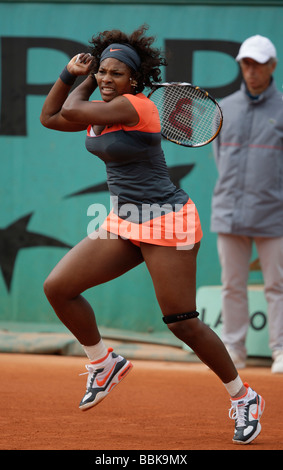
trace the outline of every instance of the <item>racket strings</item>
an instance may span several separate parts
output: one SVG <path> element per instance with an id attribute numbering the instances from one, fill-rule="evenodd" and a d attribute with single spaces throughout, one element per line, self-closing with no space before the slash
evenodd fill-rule
<path id="1" fill-rule="evenodd" d="M 187 86 L 165 86 L 156 90 L 151 97 L 158 109 L 161 123 L 162 135 L 168 139 L 181 144 L 193 146 L 203 145 L 213 139 L 221 124 L 221 117 L 216 104 L 203 91 Z"/>

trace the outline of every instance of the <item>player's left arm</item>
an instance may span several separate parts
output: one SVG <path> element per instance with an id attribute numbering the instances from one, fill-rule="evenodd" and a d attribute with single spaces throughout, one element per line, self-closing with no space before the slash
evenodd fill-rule
<path id="1" fill-rule="evenodd" d="M 85 123 L 67 120 L 63 115 L 62 109 L 68 97 L 73 83 L 65 83 L 61 73 L 61 78 L 59 77 L 48 94 L 43 105 L 40 118 L 42 125 L 50 129 L 68 132 L 85 130 L 87 126 Z M 91 67 L 92 59 L 90 54 L 83 54 L 85 53 L 74 56 L 67 65 L 67 74 L 74 78 L 73 82 L 77 76 L 84 75 L 88 75 Z M 92 87 L 92 91 L 89 90 L 90 95 L 96 87 L 96 81 L 90 78 L 89 83 Z"/>

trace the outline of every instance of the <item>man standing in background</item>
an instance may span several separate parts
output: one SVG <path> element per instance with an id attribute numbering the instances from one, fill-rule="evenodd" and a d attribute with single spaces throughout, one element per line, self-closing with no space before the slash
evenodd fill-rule
<path id="1" fill-rule="evenodd" d="M 223 325 L 222 338 L 237 368 L 245 368 L 247 351 L 245 344 L 249 321 L 247 289 L 250 261 L 253 242 L 256 246 L 264 279 L 264 291 L 268 306 L 269 336 L 269 345 L 272 351 L 273 362 L 272 373 L 283 373 L 283 96 L 277 89 L 272 76 L 277 63 L 275 47 L 268 38 L 257 35 L 246 39 L 241 46 L 236 61 L 240 64 L 243 80 L 240 90 L 223 99 L 221 103 L 223 114 L 223 128 L 214 145 L 215 159 L 218 171 L 218 179 L 213 193 L 212 206 L 211 231 L 218 234 L 217 243 L 222 272 L 222 315 Z"/>

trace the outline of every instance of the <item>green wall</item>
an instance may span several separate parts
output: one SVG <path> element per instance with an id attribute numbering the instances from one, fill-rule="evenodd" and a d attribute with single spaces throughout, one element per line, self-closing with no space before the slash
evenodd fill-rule
<path id="1" fill-rule="evenodd" d="M 276 44 L 279 59 L 283 57 L 281 2 L 194 2 L 182 1 L 172 4 L 168 2 L 140 2 L 0 2 L 1 104 L 0 155 L 1 160 L 0 183 L 0 322 L 35 323 L 38 329 L 56 329 L 59 323 L 43 294 L 42 284 L 49 272 L 70 247 L 87 235 L 87 227 L 91 219 L 87 214 L 88 207 L 95 202 L 109 206 L 109 197 L 105 187 L 105 166 L 88 153 L 84 146 L 84 133 L 65 134 L 45 129 L 40 124 L 39 117 L 45 94 L 51 83 L 55 81 L 69 58 L 68 51 L 80 52 L 77 43 L 87 46 L 89 39 L 101 30 L 117 28 L 129 32 L 144 23 L 149 24 L 149 33 L 156 36 L 156 45 L 164 49 L 174 41 L 182 40 L 183 60 L 176 67 L 176 80 L 186 80 L 216 92 L 216 98 L 221 98 L 226 85 L 236 86 L 239 70 L 231 55 L 222 51 L 221 44 L 237 47 L 246 38 L 254 34 L 266 35 Z M 211 145 L 198 149 L 190 150 L 165 141 L 164 146 L 168 165 L 182 187 L 187 190 L 198 207 L 204 233 L 198 264 L 198 287 L 220 285 L 220 271 L 216 247 L 216 238 L 209 230 L 211 197 L 217 174 L 214 163 Z M 131 331 L 160 333 L 165 332 L 149 275 L 143 265 L 108 285 L 98 287 L 86 293 L 96 312 L 99 324 L 105 327 Z M 282 89 L 283 64 L 280 59 L 275 75 L 278 88 Z M 197 44 L 195 52 L 186 55 L 185 43 L 190 48 Z M 260 274 L 254 273 L 251 281 L 261 280 Z M 170 77 L 175 73 L 171 64 Z M 208 43 L 213 44 L 213 49 L 209 50 Z M 191 77 L 184 76 L 189 69 Z"/>

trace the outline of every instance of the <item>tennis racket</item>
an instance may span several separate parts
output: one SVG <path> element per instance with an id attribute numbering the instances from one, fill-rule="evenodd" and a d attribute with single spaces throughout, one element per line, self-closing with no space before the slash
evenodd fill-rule
<path id="1" fill-rule="evenodd" d="M 153 84 L 152 89 L 148 96 L 155 104 L 159 113 L 161 125 L 161 133 L 163 137 L 172 142 L 187 147 L 200 147 L 212 142 L 219 133 L 222 127 L 223 117 L 221 109 L 216 100 L 206 91 L 185 82 L 172 82 L 168 83 Z"/>

